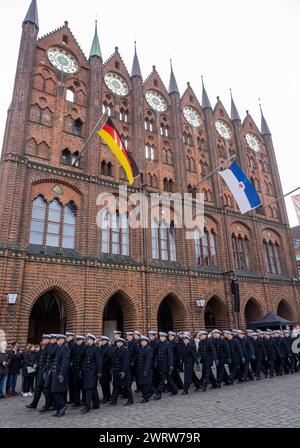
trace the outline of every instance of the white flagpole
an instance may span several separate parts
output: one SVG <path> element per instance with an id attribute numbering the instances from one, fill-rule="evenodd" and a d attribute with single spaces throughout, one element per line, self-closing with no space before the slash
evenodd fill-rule
<path id="1" fill-rule="evenodd" d="M 73 160 L 72 166 L 76 166 L 75 165 L 77 162 L 82 156 L 84 151 L 94 134 L 104 116 L 107 114 L 107 109 L 108 111 L 107 107 L 104 112 L 100 117 L 95 126 L 88 137 L 82 148 L 80 153 L 74 161 Z"/>
<path id="2" fill-rule="evenodd" d="M 291 194 L 300 189 L 300 186 L 287 193 L 283 195 L 282 195 L 276 199 L 261 207 L 261 209 L 265 208 L 273 204 L 274 203 L 275 203 L 281 199 L 282 199 Z"/>

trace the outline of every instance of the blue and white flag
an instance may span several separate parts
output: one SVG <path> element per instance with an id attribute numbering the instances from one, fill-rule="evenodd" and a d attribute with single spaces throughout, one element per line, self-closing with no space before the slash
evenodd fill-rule
<path id="1" fill-rule="evenodd" d="M 231 191 L 235 199 L 242 214 L 256 208 L 261 205 L 261 201 L 259 196 L 256 190 L 250 181 L 246 176 L 240 167 L 237 162 L 234 161 L 229 168 L 219 172 Z"/>

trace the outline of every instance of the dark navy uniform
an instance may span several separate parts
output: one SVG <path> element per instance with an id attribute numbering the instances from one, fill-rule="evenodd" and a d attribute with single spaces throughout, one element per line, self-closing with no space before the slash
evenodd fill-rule
<path id="1" fill-rule="evenodd" d="M 230 352 L 227 341 L 219 337 L 218 339 L 216 338 L 212 338 L 212 342 L 214 346 L 217 356 L 217 376 L 216 383 L 217 381 L 217 386 L 220 387 L 222 382 L 224 378 L 225 369 L 225 365 L 227 362 L 230 366 L 231 362 Z"/>
<path id="2" fill-rule="evenodd" d="M 183 385 L 179 372 L 182 362 L 182 341 L 173 339 L 173 340 L 168 342 L 171 344 L 173 352 L 173 368 L 172 377 L 178 389 L 183 389 Z"/>
<path id="3" fill-rule="evenodd" d="M 113 348 L 108 345 L 108 343 L 104 344 L 106 345 L 101 345 L 99 349 L 100 350 L 100 354 L 102 361 L 101 363 L 102 367 L 101 373 L 102 373 L 100 380 L 101 389 L 102 389 L 103 398 L 102 402 L 105 403 L 109 402 L 111 398 L 110 382 L 112 377 L 111 373 L 112 363 Z"/>
<path id="4" fill-rule="evenodd" d="M 127 394 L 128 399 L 127 404 L 133 404 L 133 397 L 131 388 L 132 382 L 129 361 L 129 353 L 127 348 L 122 345 L 121 347 L 115 346 L 113 350 L 112 361 L 113 388 L 111 399 L 111 404 L 116 404 L 121 387 Z"/>
<path id="5" fill-rule="evenodd" d="M 212 372 L 212 368 L 213 362 L 217 360 L 217 356 L 216 351 L 211 339 L 207 338 L 199 341 L 198 351 L 198 355 L 202 366 L 202 375 L 200 381 L 201 389 L 205 391 L 207 387 L 209 381 L 211 381 L 214 386 L 216 382 Z"/>
<path id="6" fill-rule="evenodd" d="M 253 338 L 253 344 L 255 356 L 255 360 L 253 360 L 252 364 L 253 370 L 253 374 L 255 371 L 256 379 L 261 379 L 261 372 L 263 365 L 264 360 L 266 363 L 267 359 L 267 352 L 265 346 L 264 341 L 260 336 L 256 339 Z"/>
<path id="7" fill-rule="evenodd" d="M 252 374 L 250 367 L 250 361 L 255 359 L 255 355 L 253 345 L 251 341 L 250 341 L 248 337 L 243 337 L 245 338 L 240 338 L 238 339 L 242 350 L 242 356 L 240 364 L 240 372 L 239 379 L 240 381 L 244 381 L 249 379 L 253 379 Z"/>
<path id="8" fill-rule="evenodd" d="M 75 394 L 74 385 L 74 349 L 75 351 L 77 345 L 74 339 L 71 339 L 67 344 L 69 348 L 70 352 L 70 356 L 69 375 L 69 401 L 70 403 L 74 403 L 74 392 Z"/>
<path id="9" fill-rule="evenodd" d="M 39 411 L 42 412 L 49 410 L 51 406 L 51 369 L 53 361 L 57 348 L 58 347 L 56 343 L 50 343 L 47 351 L 43 376 L 44 380 L 43 387 L 43 393 L 45 397 L 45 403 L 44 407 Z"/>
<path id="10" fill-rule="evenodd" d="M 183 344 L 182 351 L 182 358 L 184 369 L 184 394 L 187 394 L 190 384 L 193 382 L 194 364 L 199 364 L 199 359 L 196 351 L 195 344 L 191 342 L 187 343 L 189 344 Z"/>
<path id="11" fill-rule="evenodd" d="M 64 415 L 66 403 L 65 399 L 69 384 L 69 363 L 70 351 L 67 345 L 63 345 L 57 346 L 51 368 L 51 391 L 54 401 L 54 406 L 57 412 L 56 415 L 60 416 Z"/>
<path id="12" fill-rule="evenodd" d="M 158 372 L 159 376 L 159 383 L 156 392 L 156 399 L 161 399 L 161 394 L 164 390 L 166 380 L 170 389 L 172 394 L 177 394 L 177 387 L 171 375 L 173 370 L 173 352 L 171 344 L 167 341 L 162 342 L 160 339 L 157 345 L 157 349 L 155 361 L 155 366 Z"/>
<path id="13" fill-rule="evenodd" d="M 75 345 L 72 349 L 73 362 L 72 369 L 72 376 L 74 391 L 74 396 L 73 401 L 75 406 L 79 406 L 81 402 L 81 399 L 80 395 L 82 394 L 82 401 L 85 402 L 83 391 L 83 368 L 86 346 L 83 342 L 80 346 L 75 343 Z"/>
<path id="14" fill-rule="evenodd" d="M 100 375 L 102 367 L 101 364 L 101 359 L 99 347 L 94 343 L 91 345 L 87 345 L 84 355 L 83 366 L 83 388 L 85 396 L 85 407 L 81 412 L 87 412 L 91 409 L 91 405 L 93 401 L 93 408 L 96 409 L 100 407 L 100 403 L 99 396 L 97 388 L 98 380 L 98 375 Z"/>
<path id="15" fill-rule="evenodd" d="M 35 409 L 37 406 L 41 396 L 44 386 L 44 375 L 46 366 L 47 352 L 48 351 L 50 347 L 50 343 L 48 343 L 41 349 L 37 364 L 37 372 L 35 385 L 34 396 L 32 403 L 26 407 Z"/>
<path id="16" fill-rule="evenodd" d="M 153 352 L 152 348 L 148 345 L 144 347 L 140 347 L 140 349 L 137 358 L 137 372 L 138 382 L 141 388 L 143 399 L 143 403 L 148 402 L 149 398 L 149 389 L 152 384 L 153 378 L 152 360 L 153 356 Z"/>

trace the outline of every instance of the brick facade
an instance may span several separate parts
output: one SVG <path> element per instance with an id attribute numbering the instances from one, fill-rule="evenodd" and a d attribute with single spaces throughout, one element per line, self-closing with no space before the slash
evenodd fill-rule
<path id="1" fill-rule="evenodd" d="M 242 216 L 220 176 L 214 175 L 199 187 L 198 192 L 209 191 L 205 205 L 206 226 L 212 228 L 216 236 L 217 265 L 213 267 L 197 265 L 194 242 L 185 240 L 183 230 L 175 229 L 176 261 L 152 260 L 151 229 L 130 231 L 130 256 L 103 254 L 101 250 L 101 231 L 96 225 L 96 196 L 102 192 L 116 193 L 122 180 L 120 166 L 96 133 L 89 143 L 79 167 L 67 165 L 62 161 L 62 151 L 67 148 L 71 154 L 80 151 L 100 116 L 103 104 L 110 107 L 113 120 L 122 136 L 128 138 L 128 147 L 138 162 L 148 192 L 163 192 L 165 179 L 173 180 L 176 192 L 185 193 L 203 178 L 202 165 L 211 171 L 232 153 L 248 175 L 255 178 L 264 204 L 282 193 L 271 135 L 262 135 L 249 113 L 243 121 L 231 120 L 219 99 L 214 108 L 203 109 L 189 84 L 181 98 L 175 91 L 169 94 L 155 68 L 144 82 L 140 76 L 130 76 L 117 49 L 105 63 L 96 55 L 87 60 L 66 23 L 60 28 L 37 40 L 37 26 L 28 20 L 23 26 L 13 97 L 8 114 L 0 168 L 0 325 L 12 338 L 24 343 L 28 338 L 30 316 L 34 306 L 48 292 L 54 297 L 55 307 L 60 310 L 60 326 L 81 333 L 92 331 L 99 336 L 104 330 L 103 318 L 112 316 L 124 330 L 157 328 L 159 307 L 162 302 L 170 316 L 164 325 L 172 325 L 175 330 L 184 329 L 194 331 L 205 326 L 205 315 L 210 312 L 215 325 L 220 327 L 245 326 L 247 321 L 261 317 L 269 310 L 282 312 L 287 319 L 300 320 L 299 290 L 296 265 L 284 202 L 279 202 L 263 214 L 255 211 Z M 39 195 L 48 203 L 57 198 L 62 206 L 72 202 L 76 207 L 76 249 L 68 249 L 29 244 L 32 203 Z M 47 50 L 53 46 L 62 47 L 75 56 L 80 68 L 76 74 L 62 76 L 47 59 Z M 244 235 L 250 242 L 250 266 L 248 270 L 237 270 L 234 264 L 231 241 L 232 233 Z M 263 252 L 263 238 L 278 241 L 282 268 L 282 274 L 267 274 Z M 115 95 L 105 86 L 104 77 L 109 71 L 119 74 L 129 86 L 129 94 L 123 98 Z M 167 111 L 159 115 L 148 105 L 144 95 L 149 89 L 159 92 L 167 102 Z M 239 282 L 241 295 L 241 310 L 237 320 L 230 288 L 233 270 Z M 194 131 L 181 113 L 186 105 L 197 109 L 202 121 L 201 126 Z M 231 128 L 231 137 L 226 146 L 216 131 L 214 122 L 220 118 Z M 245 137 L 247 131 L 255 134 L 262 146 L 257 154 L 248 146 Z M 112 176 L 101 175 L 101 161 L 112 164 Z M 155 160 L 145 159 L 145 144 L 154 146 Z M 6 293 L 18 293 L 16 305 L 7 305 Z M 70 124 L 81 119 L 81 136 L 75 135 Z M 172 163 L 163 162 L 163 150 L 171 151 Z M 196 309 L 197 298 L 206 299 L 206 309 Z M 73 89 L 75 102 L 66 101 L 66 89 Z M 194 171 L 187 170 L 186 157 L 194 159 Z M 160 124 L 168 126 L 168 136 L 161 135 Z M 145 130 L 144 123 L 146 118 L 152 122 L 152 130 Z M 128 121 L 120 121 L 120 111 L 127 111 Z M 150 176 L 156 176 L 157 184 L 150 187 Z M 136 181 L 137 187 L 128 187 L 129 192 L 137 191 L 141 181 Z M 263 163 L 268 167 L 265 172 L 260 169 Z M 107 305 L 112 296 L 115 302 Z"/>

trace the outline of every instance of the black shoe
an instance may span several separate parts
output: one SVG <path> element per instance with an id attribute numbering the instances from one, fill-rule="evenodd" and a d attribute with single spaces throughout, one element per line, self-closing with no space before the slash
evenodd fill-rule
<path id="1" fill-rule="evenodd" d="M 80 407 L 80 404 L 76 403 L 73 403 L 71 407 L 74 408 Z"/>
<path id="2" fill-rule="evenodd" d="M 117 405 L 117 403 L 115 402 L 109 402 L 110 405 Z"/>
<path id="3" fill-rule="evenodd" d="M 52 417 L 58 417 L 58 411 L 54 414 L 52 414 Z"/>
<path id="4" fill-rule="evenodd" d="M 142 404 L 150 402 L 149 401 L 149 399 L 145 399 L 145 397 L 140 403 Z"/>
<path id="5" fill-rule="evenodd" d="M 160 394 L 156 394 L 154 397 L 154 400 L 158 400 L 161 399 L 161 395 Z"/>
<path id="6" fill-rule="evenodd" d="M 32 409 L 36 409 L 36 405 L 35 407 L 32 403 L 28 405 L 26 405 L 27 408 Z"/>
<path id="7" fill-rule="evenodd" d="M 66 406 L 60 409 L 59 410 L 57 413 L 57 417 L 59 417 L 59 418 L 64 416 L 65 414 Z"/>
<path id="8" fill-rule="evenodd" d="M 125 406 L 129 406 L 133 404 L 133 401 L 128 400 L 124 405 Z"/>
<path id="9" fill-rule="evenodd" d="M 95 406 L 94 404 L 92 407 L 92 409 L 97 410 L 95 409 L 100 409 L 100 405 Z"/>
<path id="10" fill-rule="evenodd" d="M 261 377 L 260 376 L 256 378 L 257 381 L 261 380 Z"/>
<path id="11" fill-rule="evenodd" d="M 169 396 L 174 396 L 178 394 L 177 390 L 176 392 L 171 392 L 170 391 Z"/>
<path id="12" fill-rule="evenodd" d="M 89 412 L 90 410 L 90 408 L 86 407 L 84 407 L 81 411 L 81 413 L 85 414 Z"/>
<path id="13" fill-rule="evenodd" d="M 182 390 L 184 391 L 180 394 L 183 395 L 187 395 L 188 393 L 188 391 L 186 390 Z"/>
<path id="14" fill-rule="evenodd" d="M 42 413 L 50 411 L 50 408 L 49 407 L 45 407 L 45 406 L 38 411 L 41 413 Z"/>
<path id="15" fill-rule="evenodd" d="M 205 386 L 202 386 L 201 384 L 200 389 L 204 392 L 206 392 L 207 388 L 206 384 Z"/>

